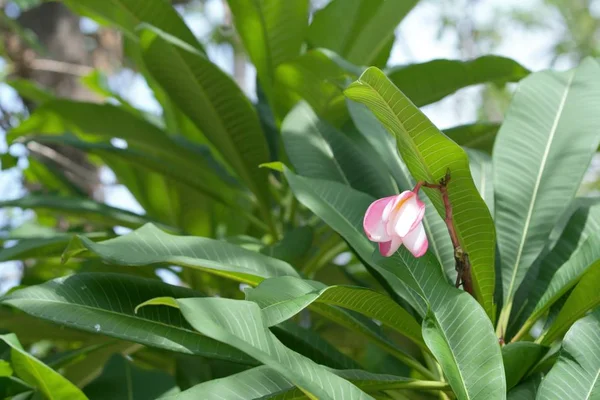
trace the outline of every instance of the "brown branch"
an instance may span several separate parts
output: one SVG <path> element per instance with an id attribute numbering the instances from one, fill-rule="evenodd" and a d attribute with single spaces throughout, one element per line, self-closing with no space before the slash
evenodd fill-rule
<path id="1" fill-rule="evenodd" d="M 445 175 L 438 184 L 430 183 L 422 181 L 417 183 L 413 190 L 416 194 L 421 187 L 431 188 L 439 191 L 444 202 L 445 212 L 444 222 L 445 222 L 451 239 L 454 250 L 455 268 L 457 272 L 456 287 L 463 286 L 464 290 L 473 295 L 473 289 L 471 273 L 471 266 L 468 254 L 463 250 L 457 235 L 453 219 L 453 215 L 452 206 L 450 202 L 447 188 L 451 177 L 449 168 Z"/>

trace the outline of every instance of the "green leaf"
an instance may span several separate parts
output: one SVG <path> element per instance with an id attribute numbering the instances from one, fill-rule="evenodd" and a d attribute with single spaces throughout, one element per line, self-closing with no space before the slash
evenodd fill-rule
<path id="1" fill-rule="evenodd" d="M 600 242 L 600 204 L 591 206 L 584 205 L 577 209 L 572 215 L 553 249 L 545 255 L 540 262 L 539 273 L 531 290 L 527 293 L 527 297 L 522 314 L 524 318 L 520 320 L 521 324 L 516 325 L 521 328 L 513 340 L 517 339 L 527 333 L 533 324 L 579 281 L 581 277 L 600 256 L 599 246 Z"/>
<path id="2" fill-rule="evenodd" d="M 379 170 L 375 164 L 361 154 L 361 150 L 343 133 L 319 118 L 306 102 L 301 102 L 289 113 L 283 122 L 281 130 L 287 154 L 292 164 L 299 175 L 315 178 L 335 181 L 347 184 L 359 190 L 379 198 L 396 194 L 397 190 L 390 176 L 386 170 Z"/>
<path id="3" fill-rule="evenodd" d="M 487 55 L 468 61 L 451 60 L 439 59 L 417 64 L 411 64 L 406 66 L 396 67 L 385 71 L 391 81 L 418 107 L 433 103 L 465 87 L 488 82 L 499 84 L 518 81 L 528 75 L 529 71 L 514 60 L 499 56 Z"/>
<path id="4" fill-rule="evenodd" d="M 241 398 L 252 400 L 257 400 L 266 398 L 281 399 L 297 399 L 306 398 L 292 383 L 274 370 L 266 366 L 260 366 L 225 378 L 209 381 L 196 386 L 172 397 L 168 397 L 162 400 L 191 400 L 195 399 L 218 400 L 237 400 Z M 390 375 L 380 375 L 358 370 L 332 370 L 332 372 L 350 381 L 360 388 L 368 392 L 382 390 L 422 389 L 427 390 L 445 389 L 443 383 L 416 380 Z"/>
<path id="5" fill-rule="evenodd" d="M 183 319 L 178 311 L 169 307 L 155 307 L 143 309 L 138 313 L 134 313 L 135 306 L 154 297 L 166 296 L 185 297 L 199 296 L 197 292 L 185 288 L 169 285 L 156 280 L 145 279 L 119 274 L 106 274 L 80 273 L 71 276 L 61 278 L 39 285 L 18 290 L 0 299 L 0 304 L 12 306 L 38 318 L 80 330 L 109 336 L 171 351 L 233 361 L 248 364 L 254 364 L 253 360 L 234 349 L 220 344 L 195 332 Z"/>
<path id="6" fill-rule="evenodd" d="M 18 400 L 19 399 L 27 399 L 31 398 L 30 396 L 34 394 L 35 389 L 16 377 L 12 376 L 13 377 L 0 377 L 0 397 L 4 399 Z"/>
<path id="7" fill-rule="evenodd" d="M 38 105 L 51 100 L 55 99 L 55 97 L 51 92 L 37 84 L 37 83 L 30 80 L 22 79 L 12 79 L 5 82 L 7 84 L 17 91 L 20 96 L 30 101 L 37 103 Z"/>
<path id="8" fill-rule="evenodd" d="M 88 396 L 90 400 L 119 399 L 138 400 L 152 400 L 179 392 L 174 380 L 171 376 L 163 372 L 144 369 L 136 366 L 121 355 L 115 354 L 106 364 L 101 375 L 84 388 L 84 393 Z"/>
<path id="9" fill-rule="evenodd" d="M 290 318 L 312 304 L 340 307 L 360 313 L 365 316 L 379 321 L 386 326 L 405 336 L 421 347 L 425 347 L 422 337 L 420 326 L 412 316 L 389 297 L 369 289 L 349 286 L 327 286 L 319 282 L 299 279 L 294 277 L 281 277 L 264 280 L 257 288 L 246 290 L 246 299 L 255 302 L 261 307 L 264 320 L 268 326 L 272 326 Z M 322 307 L 317 307 L 316 312 Z"/>
<path id="10" fill-rule="evenodd" d="M 384 48 L 389 48 L 389 43 L 394 37 L 394 31 L 402 20 L 416 4 L 417 0 L 334 0 L 325 7 L 315 13 L 309 31 L 308 40 L 313 47 L 323 47 L 332 50 L 352 63 L 358 65 L 372 65 Z"/>
<path id="11" fill-rule="evenodd" d="M 137 38 L 136 29 L 140 23 L 150 24 L 166 32 L 200 51 L 204 51 L 202 46 L 198 40 L 182 18 L 168 1 L 124 0 L 63 0 L 65 4 L 78 13 L 118 27 L 131 38 Z"/>
<path id="12" fill-rule="evenodd" d="M 5 153 L 0 156 L 0 171 L 5 171 L 12 168 L 17 167 L 19 159 L 9 153 Z"/>
<path id="13" fill-rule="evenodd" d="M 270 246 L 261 247 L 260 253 L 288 262 L 292 265 L 296 265 L 303 260 L 310 251 L 313 244 L 314 236 L 313 228 L 309 226 L 302 226 L 286 232 L 282 240 Z"/>
<path id="14" fill-rule="evenodd" d="M 543 71 L 533 74 L 522 81 L 512 101 L 494 146 L 493 168 L 495 192 L 495 218 L 501 262 L 504 305 L 498 327 L 503 333 L 506 329 L 515 294 L 529 268 L 542 251 L 551 231 L 575 194 L 600 140 L 600 134 L 595 127 L 600 121 L 600 116 L 596 111 L 596 105 L 600 103 L 600 82 L 596 83 L 595 77 L 600 73 L 600 66 L 592 59 L 587 59 L 578 67 L 566 72 Z"/>
<path id="15" fill-rule="evenodd" d="M 493 296 L 495 283 L 494 263 L 495 259 L 495 233 L 491 216 L 472 179 L 465 151 L 442 134 L 429 120 L 402 92 L 398 90 L 386 76 L 378 68 L 371 67 L 364 72 L 359 79 L 348 87 L 345 92 L 347 97 L 367 105 L 383 124 L 396 138 L 399 152 L 415 180 L 436 183 L 450 170 L 451 180 L 448 186 L 448 194 L 453 210 L 453 221 L 458 238 L 462 248 L 468 254 L 471 263 L 474 294 L 492 320 L 495 316 Z M 441 216 L 445 216 L 445 208 L 439 191 L 432 189 L 423 189 Z"/>
<path id="16" fill-rule="evenodd" d="M 0 377 L 9 377 L 13 375 L 13 371 L 11 365 L 10 367 L 10 363 L 4 360 L 0 360 Z"/>
<path id="17" fill-rule="evenodd" d="M 500 125 L 493 123 L 476 123 L 472 124 L 462 125 L 447 129 L 442 132 L 459 145 L 463 147 L 480 150 L 486 153 L 491 154 Z"/>
<path id="18" fill-rule="evenodd" d="M 213 159 L 206 148 L 200 147 L 193 153 L 186 154 L 195 162 L 194 174 L 190 174 L 190 165 L 184 162 L 174 162 L 170 159 L 165 159 L 163 155 L 153 154 L 136 145 L 129 145 L 124 149 L 115 147 L 107 142 L 98 143 L 85 141 L 72 136 L 35 135 L 27 138 L 23 142 L 34 141 L 40 143 L 55 143 L 78 148 L 90 154 L 96 155 L 112 168 L 119 178 L 118 173 L 123 171 L 119 168 L 121 162 L 139 169 L 151 171 L 169 178 L 169 183 L 174 181 L 230 207 L 238 208 L 235 199 L 236 195 L 240 196 L 238 183 Z M 178 142 L 183 147 L 194 150 L 193 144 L 178 138 Z M 223 181 L 227 182 L 227 186 Z"/>
<path id="19" fill-rule="evenodd" d="M 75 350 L 59 353 L 51 356 L 44 360 L 48 365 L 55 369 L 60 369 L 64 376 L 79 387 L 84 387 L 98 376 L 101 372 L 101 367 L 116 353 L 124 355 L 124 356 L 134 354 L 140 350 L 142 346 L 138 344 L 125 341 L 115 340 L 94 335 L 90 335 L 89 345 Z"/>
<path id="20" fill-rule="evenodd" d="M 230 345 L 239 349 L 268 366 L 296 385 L 309 396 L 320 399 L 368 399 L 372 398 L 347 381 L 339 377 L 324 367 L 285 347 L 269 330 L 262 317 L 260 309 L 256 303 L 247 301 L 218 298 L 193 298 L 189 299 L 176 299 L 184 316 L 193 327 L 206 336 Z"/>
<path id="21" fill-rule="evenodd" d="M 484 152 L 472 149 L 466 149 L 469 159 L 471 173 L 476 186 L 481 196 L 485 202 L 492 216 L 494 212 L 494 189 L 492 177 L 493 177 L 492 164 L 492 158 Z"/>
<path id="22" fill-rule="evenodd" d="M 290 1 L 286 0 L 227 0 L 233 16 L 235 27 L 241 38 L 249 57 L 256 69 L 260 83 L 268 98 L 272 101 L 272 89 L 275 72 L 275 68 L 282 63 L 294 59 L 300 52 L 308 26 L 309 0 Z"/>
<path id="23" fill-rule="evenodd" d="M 136 266 L 141 266 L 164 263 L 197 269 L 238 281 L 254 285 L 266 278 L 280 276 L 298 276 L 297 272 L 288 264 L 283 261 L 260 254 L 223 241 L 199 237 L 169 235 L 151 224 L 147 224 L 131 233 L 116 238 L 96 243 L 83 236 L 77 236 L 70 244 L 63 256 L 65 260 L 75 257 L 88 256 L 85 252 L 89 252 L 98 256 L 105 261 L 121 265 Z"/>
<path id="24" fill-rule="evenodd" d="M 59 257 L 74 235 L 64 234 L 60 234 L 55 237 L 47 238 L 43 238 L 21 239 L 16 245 L 3 249 L 0 253 L 0 262 L 14 260 L 24 260 L 30 258 L 38 259 L 52 257 Z M 85 235 L 95 239 L 107 239 L 109 236 L 104 233 L 100 232 L 97 234 Z"/>
<path id="25" fill-rule="evenodd" d="M 341 85 L 345 85 L 345 80 L 349 73 L 332 59 L 332 55 L 322 49 L 312 49 L 293 60 L 282 64 L 275 70 L 275 102 L 273 106 L 276 114 L 281 118 L 285 117 L 294 106 L 302 100 L 306 101 L 317 114 L 335 126 L 341 126 L 347 119 L 348 115 L 344 102 L 344 98 Z"/>
<path id="26" fill-rule="evenodd" d="M 291 187 L 299 201 L 321 218 L 342 236 L 365 262 L 382 276 L 393 290 L 409 302 L 422 315 L 427 315 L 427 325 L 423 332 L 425 341 L 442 366 L 454 391 L 459 398 L 482 399 L 504 398 L 506 389 L 500 348 L 492 326 L 484 311 L 470 295 L 451 287 L 431 252 L 420 258 L 415 258 L 404 248 L 389 258 L 372 255 L 374 248 L 362 231 L 362 217 L 373 199 L 339 183 L 300 177 L 287 170 L 285 174 Z"/>
<path id="27" fill-rule="evenodd" d="M 549 345 L 555 340 L 560 337 L 570 328 L 573 323 L 600 304 L 600 292 L 597 285 L 600 280 L 600 258 L 588 267 L 588 268 L 572 291 L 569 295 L 564 305 L 546 333 L 537 340 L 541 343 Z"/>
<path id="28" fill-rule="evenodd" d="M 360 368 L 360 365 L 349 356 L 340 351 L 332 344 L 323 338 L 314 330 L 301 327 L 297 324 L 291 321 L 287 321 L 270 328 L 275 335 L 286 347 L 294 349 L 297 352 L 309 358 L 317 363 L 333 368 L 349 369 Z"/>
<path id="29" fill-rule="evenodd" d="M 178 106 L 197 126 L 201 130 L 259 200 L 265 221 L 271 222 L 269 207 L 267 180 L 267 171 L 258 167 L 269 160 L 268 147 L 257 115 L 250 102 L 231 78 L 199 52 L 154 29 L 146 27 L 140 31 L 144 60 L 151 74 L 169 94 L 172 99 Z"/>
<path id="30" fill-rule="evenodd" d="M 267 326 L 274 326 L 292 317 L 307 307 L 313 311 L 353 331 L 363 334 L 377 345 L 411 367 L 415 369 L 425 376 L 430 376 L 430 372 L 408 354 L 396 346 L 384 336 L 374 329 L 340 308 L 357 312 L 365 316 L 378 321 L 410 339 L 416 344 L 427 351 L 422 338 L 419 325 L 412 316 L 388 297 L 371 290 L 356 287 L 342 286 L 328 286 L 314 281 L 307 281 L 291 277 L 283 277 L 265 280 L 257 288 L 246 291 L 246 299 L 257 303 L 261 308 L 264 321 Z"/>
<path id="31" fill-rule="evenodd" d="M 600 376 L 600 309 L 575 323 L 566 334 L 563 341 L 560 355 L 555 365 L 545 377 L 541 384 L 536 399 L 543 400 L 572 398 L 573 399 L 597 399 L 600 393 L 600 385 L 598 384 Z"/>
<path id="32" fill-rule="evenodd" d="M 87 398 L 77 387 L 58 373 L 25 351 L 14 334 L 8 334 L 6 335 L 0 335 L 0 340 L 6 343 L 11 349 L 11 364 L 16 375 L 28 384 L 38 389 L 44 396 L 50 400 L 72 399 L 75 400 L 86 400 Z"/>
<path id="33" fill-rule="evenodd" d="M 527 342 L 518 342 L 514 343 L 510 343 L 502 347 L 502 352 L 505 374 L 506 372 L 507 389 L 509 390 L 516 386 L 521 380 L 544 356 L 548 352 L 549 348 L 540 345 L 535 343 Z"/>
<path id="34" fill-rule="evenodd" d="M 508 394 L 507 400 L 535 400 L 538 398 L 536 396 L 538 388 L 541 382 L 541 375 L 538 375 L 520 384 L 511 390 Z"/>
<path id="35" fill-rule="evenodd" d="M 72 133 L 89 142 L 97 142 L 101 139 L 107 140 L 117 137 L 134 144 L 151 156 L 160 157 L 169 162 L 182 167 L 202 172 L 194 162 L 198 156 L 188 146 L 180 145 L 164 131 L 157 126 L 119 106 L 75 101 L 61 99 L 49 101 L 37 108 L 30 117 L 14 128 L 6 135 L 9 143 L 16 139 L 27 141 L 26 135 L 38 134 L 62 135 L 67 132 Z M 75 144 L 77 140 L 69 139 Z M 202 162 L 201 158 L 196 162 Z"/>
<path id="36" fill-rule="evenodd" d="M 27 184 L 34 185 L 42 185 L 49 193 L 66 196 L 83 197 L 87 196 L 83 189 L 76 185 L 66 177 L 64 167 L 62 170 L 56 164 L 48 162 L 42 162 L 32 157 L 28 157 L 28 166 L 23 172 L 24 180 Z"/>
<path id="37" fill-rule="evenodd" d="M 138 214 L 99 203 L 89 199 L 81 198 L 47 195 L 28 195 L 25 197 L 14 200 L 9 200 L 0 202 L 0 208 L 7 207 L 17 207 L 25 209 L 43 210 L 47 210 L 60 215 L 66 215 L 74 217 L 85 218 L 86 220 L 107 226 L 117 225 L 132 228 L 136 228 L 149 222 L 157 222 L 144 216 Z M 177 230 L 174 228 L 168 228 L 171 230 Z"/>

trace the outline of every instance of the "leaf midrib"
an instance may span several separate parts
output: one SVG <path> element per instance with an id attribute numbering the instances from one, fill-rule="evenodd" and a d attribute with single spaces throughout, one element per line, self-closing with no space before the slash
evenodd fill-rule
<path id="1" fill-rule="evenodd" d="M 251 0 L 257 12 L 261 25 L 261 29 L 263 34 L 264 40 L 263 42 L 265 51 L 266 65 L 268 69 L 266 78 L 270 77 L 274 77 L 274 68 L 273 61 L 271 53 L 271 49 L 268 32 L 267 30 L 266 21 L 264 17 L 262 4 L 262 0 Z M 263 85 L 268 84 L 270 88 L 271 82 L 263 82 Z"/>
<path id="2" fill-rule="evenodd" d="M 441 334 L 444 338 L 445 342 L 448 346 L 448 348 L 452 357 L 453 362 L 457 370 L 460 377 L 460 381 L 464 390 L 465 396 L 466 394 L 466 399 L 470 400 L 470 397 L 463 374 L 460 368 L 458 363 L 457 358 L 448 338 L 446 335 L 446 331 L 442 328 L 437 317 L 434 312 L 431 312 L 431 315 L 434 320 Z M 413 279 L 417 280 L 416 279 L 410 270 L 411 275 L 413 275 Z"/>
<path id="3" fill-rule="evenodd" d="M 540 184 L 541 184 L 541 179 L 545 170 L 548 157 L 557 130 L 558 124 L 562 116 L 567 97 L 569 93 L 574 79 L 575 73 L 572 71 L 566 86 L 558 108 L 557 113 L 552 125 L 549 138 L 543 155 L 542 160 L 534 188 L 524 226 L 520 243 L 517 251 L 517 255 L 512 269 L 512 273 L 508 291 L 507 307 L 512 303 L 513 292 L 518 268 L 523 252 L 528 230 L 532 218 L 534 206 L 536 202 Z"/>

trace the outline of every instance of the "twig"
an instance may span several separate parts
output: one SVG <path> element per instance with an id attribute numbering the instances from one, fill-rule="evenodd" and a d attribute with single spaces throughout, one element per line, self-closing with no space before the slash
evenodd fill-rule
<path id="1" fill-rule="evenodd" d="M 55 60 L 47 59 L 34 59 L 27 65 L 31 69 L 77 76 L 84 76 L 88 75 L 95 70 L 91 67 L 84 65 L 69 63 Z"/>
<path id="2" fill-rule="evenodd" d="M 438 190 L 442 197 L 445 209 L 445 215 L 444 220 L 446 224 L 454 249 L 455 266 L 457 273 L 457 277 L 455 285 L 458 288 L 462 285 L 465 291 L 473 295 L 473 288 L 471 274 L 471 266 L 468 254 L 463 250 L 459 240 L 453 220 L 453 215 L 452 206 L 450 202 L 447 187 L 451 178 L 450 170 L 448 169 L 445 175 L 438 184 L 425 182 L 424 181 L 418 182 L 413 190 L 416 194 L 422 186 L 424 187 Z"/>

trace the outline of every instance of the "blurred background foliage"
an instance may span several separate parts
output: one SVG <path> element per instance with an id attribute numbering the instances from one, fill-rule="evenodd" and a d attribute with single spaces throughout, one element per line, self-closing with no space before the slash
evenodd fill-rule
<path id="1" fill-rule="evenodd" d="M 0 0 L 0 28 L 2 35 L 0 46 L 0 154 L 0 199 L 6 205 L 27 193 L 78 195 L 107 205 L 104 222 L 91 229 L 85 218 L 97 210 L 97 202 L 73 204 L 80 214 L 59 216 L 40 207 L 35 210 L 9 207 L 0 208 L 0 241 L 6 248 L 0 255 L 0 294 L 19 284 L 27 285 L 38 284 L 73 271 L 111 271 L 112 267 L 94 259 L 62 264 L 57 257 L 30 260 L 22 253 L 18 262 L 1 262 L 11 259 L 10 249 L 15 239 L 53 237 L 53 243 L 44 243 L 44 251 L 53 254 L 67 245 L 73 232 L 88 233 L 95 239 L 112 237 L 148 221 L 165 223 L 165 228 L 177 227 L 190 234 L 221 238 L 277 257 L 278 246 L 285 247 L 286 257 L 291 257 L 286 239 L 298 247 L 298 264 L 324 266 L 318 263 L 345 264 L 347 268 L 331 268 L 319 279 L 327 283 L 352 282 L 358 279 L 373 280 L 350 255 L 337 235 L 325 227 L 318 233 L 309 228 L 293 230 L 278 244 L 267 246 L 252 237 L 252 224 L 201 198 L 169 195 L 171 186 L 157 174 L 127 175 L 125 164 L 100 145 L 91 151 L 73 138 L 75 146 L 53 143 L 30 142 L 12 146 L 8 154 L 5 133 L 25 119 L 49 96 L 82 101 L 118 104 L 149 121 L 159 120 L 163 111 L 156 93 L 132 63 L 126 38 L 115 30 L 74 13 L 61 3 L 32 0 Z M 526 1 L 422 0 L 396 30 L 389 57 L 381 66 L 394 66 L 440 58 L 473 59 L 486 54 L 498 54 L 514 59 L 530 70 L 549 68 L 569 69 L 588 56 L 598 57 L 599 47 L 600 2 L 591 0 L 530 0 Z M 248 61 L 244 46 L 232 23 L 232 13 L 225 0 L 173 0 L 174 5 L 205 49 L 210 59 L 231 75 L 260 111 L 266 95 L 257 86 L 255 66 Z M 32 354 L 50 361 L 53 354 L 77 343 L 77 349 L 90 349 L 96 346 L 114 346 L 113 351 L 99 354 L 136 352 L 137 363 L 159 366 L 179 379 L 191 379 L 182 386 L 192 386 L 195 378 L 174 371 L 199 361 L 183 357 L 162 359 L 156 350 L 138 351 L 137 345 L 86 335 L 75 330 L 63 329 L 38 321 L 26 323 L 12 317 L 12 326 L 2 327 L 16 332 L 24 344 L 35 343 Z M 501 122 L 515 85 L 484 84 L 463 89 L 439 102 L 423 107 L 424 111 L 441 130 L 475 121 Z M 372 345 L 358 346 L 353 334 L 316 318 L 315 329 L 325 337 L 334 338 L 344 352 L 369 363 L 370 370 L 402 375 L 405 367 Z M 212 295 L 235 298 L 243 298 L 239 285 L 208 274 L 198 274 L 184 269 L 144 269 L 148 277 L 158 276 L 169 282 L 185 281 L 190 286 Z M 595 159 L 581 192 L 591 194 L 600 192 L 599 162 Z M 209 207 L 216 220 L 227 220 L 227 233 L 206 222 L 200 214 Z M 232 370 L 213 361 L 202 364 L 206 371 L 205 380 L 220 377 L 220 369 Z M 290 204 L 281 220 L 291 221 L 294 216 L 294 198 L 283 189 L 273 195 L 288 194 L 281 204 Z M 80 383 L 89 377 L 79 364 L 66 374 L 73 382 Z M 314 234 L 326 244 L 314 254 L 306 255 Z M 171 115 L 176 120 L 193 138 L 194 130 L 189 121 L 179 115 Z M 310 3 L 310 14 L 328 4 L 328 0 L 315 0 Z M 260 121 L 266 131 L 278 122 L 271 116 Z M 178 215 L 169 214 L 175 204 L 190 212 Z M 112 139 L 113 150 L 126 147 L 120 139 Z M 220 174 L 227 183 L 231 171 L 223 170 Z M 98 366 L 107 361 L 91 359 L 88 364 Z M 41 330 L 47 340 L 40 342 L 35 334 Z M 110 363 L 118 369 L 122 359 L 111 359 Z M 127 184 L 118 180 L 117 175 L 128 178 Z M 56 237 L 56 231 L 65 232 L 65 237 Z M 277 152 L 277 146 L 270 146 L 269 152 Z"/>

